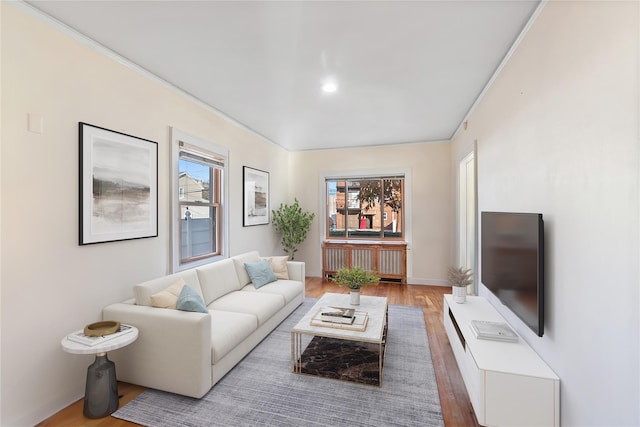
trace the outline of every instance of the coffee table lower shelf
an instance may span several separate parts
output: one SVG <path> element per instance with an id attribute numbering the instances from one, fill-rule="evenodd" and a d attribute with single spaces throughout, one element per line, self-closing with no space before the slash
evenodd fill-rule
<path id="1" fill-rule="evenodd" d="M 386 347 L 386 343 L 376 344 L 318 336 L 314 336 L 304 350 L 300 353 L 303 344 L 301 335 L 294 337 L 292 333 L 292 340 L 295 348 L 292 360 L 292 371 L 301 374 L 315 375 L 320 377 L 371 385 L 381 386 L 384 372 L 384 354 Z"/>

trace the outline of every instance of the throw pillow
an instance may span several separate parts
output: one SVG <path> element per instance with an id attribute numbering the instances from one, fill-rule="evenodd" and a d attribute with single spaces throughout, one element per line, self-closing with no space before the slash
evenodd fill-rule
<path id="1" fill-rule="evenodd" d="M 267 260 L 263 260 L 255 263 L 245 263 L 245 268 L 255 288 L 257 289 L 269 283 L 276 281 L 277 279 L 268 261 Z"/>
<path id="2" fill-rule="evenodd" d="M 263 258 L 269 261 L 271 267 L 277 279 L 281 279 L 288 280 L 289 278 L 287 264 L 288 259 L 289 261 L 289 256 L 274 256 L 270 257 Z"/>
<path id="3" fill-rule="evenodd" d="M 209 313 L 202 298 L 195 290 L 188 286 L 184 286 L 177 300 L 176 307 L 178 310 L 194 312 Z"/>
<path id="4" fill-rule="evenodd" d="M 151 306 L 153 307 L 175 309 L 178 298 L 185 284 L 184 280 L 182 278 L 163 290 L 155 294 L 151 295 Z"/>

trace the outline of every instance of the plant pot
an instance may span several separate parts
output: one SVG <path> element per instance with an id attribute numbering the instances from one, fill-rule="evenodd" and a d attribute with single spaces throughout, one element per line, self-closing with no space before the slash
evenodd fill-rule
<path id="1" fill-rule="evenodd" d="M 351 290 L 350 293 L 350 304 L 353 305 L 360 305 L 360 291 L 359 289 L 357 290 Z"/>
<path id="2" fill-rule="evenodd" d="M 453 286 L 452 287 L 452 293 L 454 302 L 459 303 L 465 303 L 466 299 L 467 291 L 467 287 Z"/>

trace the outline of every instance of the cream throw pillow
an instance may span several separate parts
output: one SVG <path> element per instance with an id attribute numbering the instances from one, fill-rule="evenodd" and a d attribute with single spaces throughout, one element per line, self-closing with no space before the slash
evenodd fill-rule
<path id="1" fill-rule="evenodd" d="M 290 258 L 287 256 L 275 256 L 271 257 L 266 257 L 277 279 L 282 279 L 287 280 L 289 279 L 287 266 L 287 262 Z"/>
<path id="2" fill-rule="evenodd" d="M 151 303 L 152 307 L 176 309 L 176 305 L 182 289 L 186 285 L 182 277 L 178 281 L 161 291 L 151 296 Z"/>

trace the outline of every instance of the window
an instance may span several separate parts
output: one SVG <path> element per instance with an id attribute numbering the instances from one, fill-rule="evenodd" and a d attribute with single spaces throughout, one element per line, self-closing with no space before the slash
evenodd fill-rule
<path id="1" fill-rule="evenodd" d="M 326 194 L 327 229 L 325 235 L 330 239 L 351 239 L 400 240 L 404 239 L 403 226 L 404 222 L 403 203 L 405 176 L 376 176 L 363 178 L 325 178 Z"/>
<path id="2" fill-rule="evenodd" d="M 227 209 L 225 202 L 226 188 L 225 184 L 227 151 L 174 129 L 172 134 L 173 144 L 174 201 L 173 206 L 173 270 L 177 271 L 210 262 L 216 258 L 226 255 L 227 239 L 226 213 Z"/>

